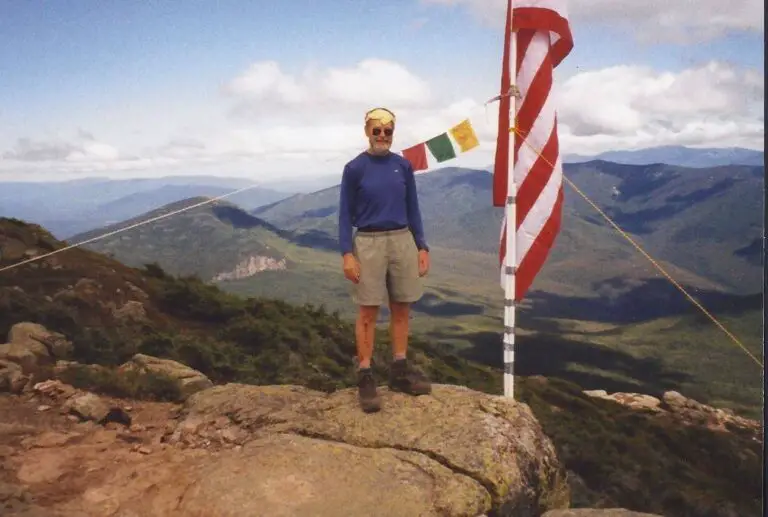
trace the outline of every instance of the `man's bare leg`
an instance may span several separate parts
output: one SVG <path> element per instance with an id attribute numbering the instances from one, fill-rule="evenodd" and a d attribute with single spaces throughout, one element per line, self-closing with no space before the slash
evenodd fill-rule
<path id="1" fill-rule="evenodd" d="M 355 328 L 356 341 L 358 360 L 358 394 L 360 405 L 365 412 L 376 412 L 382 407 L 371 368 L 371 361 L 374 347 L 375 327 L 379 306 L 360 306 Z"/>
<path id="2" fill-rule="evenodd" d="M 408 346 L 409 328 L 410 304 L 390 301 L 390 335 L 394 360 L 391 367 L 389 385 L 390 389 L 414 395 L 423 395 L 431 392 L 431 383 L 422 373 L 409 366 L 406 358 Z"/>
<path id="3" fill-rule="evenodd" d="M 395 360 L 405 359 L 407 355 L 409 328 L 409 324 L 410 304 L 390 301 L 390 320 L 389 331 L 393 355 Z"/>
<path id="4" fill-rule="evenodd" d="M 359 366 L 360 369 L 370 368 L 374 345 L 375 329 L 376 322 L 379 310 L 379 306 L 360 306 L 355 328 L 356 342 L 357 351 Z"/>

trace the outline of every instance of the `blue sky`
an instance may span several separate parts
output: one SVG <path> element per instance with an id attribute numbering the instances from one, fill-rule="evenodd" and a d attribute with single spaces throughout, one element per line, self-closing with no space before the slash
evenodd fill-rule
<path id="1" fill-rule="evenodd" d="M 228 96 L 226 86 L 256 63 L 275 62 L 283 78 L 292 76 L 311 97 L 314 86 L 333 69 L 352 71 L 366 58 L 394 63 L 429 86 L 431 95 L 409 98 L 406 92 L 393 97 L 412 118 L 412 140 L 455 122 L 461 106 L 481 103 L 497 90 L 502 31 L 493 21 L 501 3 L 478 0 L 398 0 L 383 2 L 341 0 L 268 2 L 223 1 L 219 2 L 80 2 L 60 0 L 53 2 L 4 2 L 0 11 L 0 177 L 77 176 L 105 172 L 133 175 L 191 172 L 213 167 L 236 173 L 245 166 L 289 172 L 310 167 L 319 174 L 336 169 L 350 146 L 340 146 L 338 155 L 320 157 L 308 151 L 287 160 L 267 149 L 247 160 L 230 160 L 260 136 L 248 132 L 281 126 L 290 141 L 290 130 L 297 129 L 295 139 L 306 138 L 306 126 L 319 127 L 325 123 L 337 130 L 358 120 L 363 107 L 339 101 L 322 109 L 314 102 L 259 105 L 252 91 Z M 606 88 L 606 76 L 616 89 L 647 80 L 649 91 L 670 80 L 664 73 L 677 77 L 677 91 L 707 81 L 706 115 L 737 116 L 733 125 L 748 125 L 749 135 L 719 135 L 695 143 L 682 133 L 639 139 L 638 134 L 592 134 L 592 140 L 572 141 L 573 153 L 663 143 L 750 145 L 762 140 L 762 93 L 756 105 L 730 107 L 728 101 L 762 92 L 763 60 L 762 2 L 743 0 L 744 7 L 760 13 L 759 23 L 749 16 L 716 20 L 720 2 L 700 0 L 695 7 L 671 7 L 667 17 L 690 14 L 690 42 L 675 42 L 676 29 L 665 26 L 634 4 L 626 10 L 600 11 L 602 0 L 569 1 L 572 17 L 575 48 L 557 73 L 564 97 L 595 111 L 589 90 L 569 79 L 582 74 Z M 203 156 L 162 155 L 170 143 L 189 139 L 208 150 Z M 391 85 L 387 75 L 377 76 L 371 91 L 371 103 L 405 86 L 404 80 Z M 593 115 L 576 113 L 572 103 L 563 107 L 564 126 Z M 676 121 L 689 116 L 681 127 L 700 124 L 693 106 L 688 114 L 675 113 Z M 628 97 L 611 101 L 641 108 L 642 99 Z M 653 110 L 648 126 L 660 126 L 664 115 Z M 629 67 L 626 84 L 611 67 Z M 628 0 L 612 0 L 612 7 Z M 301 78 L 309 67 L 311 77 Z M 479 163 L 488 157 L 479 152 Z"/>

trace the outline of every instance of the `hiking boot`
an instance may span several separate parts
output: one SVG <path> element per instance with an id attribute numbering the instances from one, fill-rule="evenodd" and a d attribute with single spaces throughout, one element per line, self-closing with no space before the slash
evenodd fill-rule
<path id="1" fill-rule="evenodd" d="M 380 402 L 380 398 L 377 392 L 377 387 L 371 368 L 360 369 L 358 373 L 358 394 L 360 406 L 366 413 L 379 411 L 381 405 Z"/>
<path id="2" fill-rule="evenodd" d="M 406 359 L 394 361 L 391 366 L 388 386 L 391 390 L 406 393 L 412 395 L 425 395 L 431 393 L 431 384 L 424 374 L 410 366 Z"/>

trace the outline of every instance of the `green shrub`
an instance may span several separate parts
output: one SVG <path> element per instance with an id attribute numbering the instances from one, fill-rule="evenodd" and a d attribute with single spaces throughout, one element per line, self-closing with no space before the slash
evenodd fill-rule
<path id="1" fill-rule="evenodd" d="M 536 379 L 524 379 L 518 382 L 521 400 L 529 404 L 545 432 L 553 441 L 560 459 L 570 471 L 577 473 L 588 489 L 575 494 L 582 506 L 622 507 L 639 511 L 677 517 L 709 516 L 714 517 L 758 515 L 761 507 L 761 445 L 737 434 L 711 431 L 701 427 L 687 427 L 671 417 L 663 417 L 626 408 L 614 402 L 591 398 L 583 394 L 578 386 L 556 379 L 544 382 Z"/>
<path id="2" fill-rule="evenodd" d="M 163 374 L 152 372 L 141 372 L 134 370 L 120 372 L 116 368 L 76 365 L 62 370 L 57 376 L 61 381 L 77 388 L 115 397 L 159 401 L 181 401 L 181 393 L 177 383 L 171 378 Z"/>

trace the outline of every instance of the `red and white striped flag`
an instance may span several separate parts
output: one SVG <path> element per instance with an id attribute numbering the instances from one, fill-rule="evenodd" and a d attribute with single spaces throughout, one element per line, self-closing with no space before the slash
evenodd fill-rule
<path id="1" fill-rule="evenodd" d="M 516 104 L 516 123 L 518 131 L 514 140 L 514 179 L 517 189 L 515 204 L 516 224 L 515 301 L 521 300 L 544 263 L 559 231 L 563 203 L 562 166 L 558 140 L 556 112 L 552 96 L 553 70 L 573 49 L 573 40 L 566 12 L 566 0 L 513 0 L 508 0 L 501 87 L 501 93 L 510 91 L 509 53 L 511 31 L 517 32 L 516 78 L 513 84 L 519 89 L 520 99 Z M 509 167 L 510 96 L 500 97 L 499 124 L 493 182 L 493 206 L 506 205 Z M 506 217 L 502 225 L 500 249 L 500 262 L 504 264 L 506 245 Z"/>

